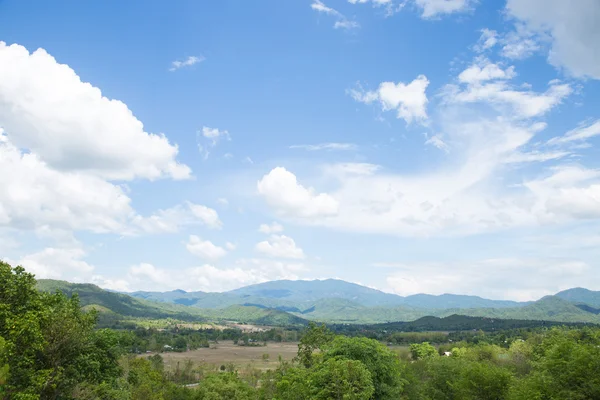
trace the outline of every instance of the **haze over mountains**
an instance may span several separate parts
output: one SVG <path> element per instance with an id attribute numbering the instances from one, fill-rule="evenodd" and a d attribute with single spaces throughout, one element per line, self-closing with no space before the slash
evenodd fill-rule
<path id="1" fill-rule="evenodd" d="M 135 292 L 126 294 L 106 291 L 89 284 L 72 284 L 62 281 L 40 280 L 39 287 L 43 290 L 61 290 L 69 294 L 78 292 L 85 306 L 100 306 L 103 310 L 122 315 L 158 317 L 173 317 L 252 321 L 256 323 L 278 323 L 289 324 L 312 320 L 335 323 L 380 323 L 402 321 L 413 321 L 426 316 L 441 317 L 456 315 L 505 319 L 600 323 L 600 293 L 581 288 L 569 289 L 533 302 L 522 302 L 486 299 L 475 296 L 447 294 L 439 295 L 418 294 L 404 297 L 340 280 L 329 280 L 299 281 L 280 280 L 253 285 L 222 293 L 174 291 L 162 292 Z"/>

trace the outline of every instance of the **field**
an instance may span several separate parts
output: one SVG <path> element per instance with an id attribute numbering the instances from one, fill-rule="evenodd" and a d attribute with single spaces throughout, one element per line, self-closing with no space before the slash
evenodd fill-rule
<path id="1" fill-rule="evenodd" d="M 233 344 L 233 341 L 219 341 L 218 344 L 211 343 L 209 348 L 203 348 L 191 351 L 180 353 L 176 352 L 160 353 L 164 360 L 166 369 L 172 371 L 177 367 L 178 362 L 181 366 L 189 360 L 193 362 L 195 366 L 200 366 L 204 365 L 208 367 L 219 368 L 221 365 L 234 364 L 239 370 L 249 365 L 258 369 L 269 369 L 276 368 L 279 362 L 279 355 L 284 360 L 289 361 L 296 356 L 298 348 L 298 342 L 284 342 L 280 343 L 270 342 L 265 346 L 238 346 Z M 263 359 L 263 354 L 268 354 L 268 360 Z"/>

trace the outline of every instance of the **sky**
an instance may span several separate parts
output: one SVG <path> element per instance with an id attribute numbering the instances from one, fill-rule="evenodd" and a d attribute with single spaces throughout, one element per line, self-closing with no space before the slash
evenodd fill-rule
<path id="1" fill-rule="evenodd" d="M 339 278 L 400 295 L 458 293 L 497 299 L 530 300 L 576 286 L 600 291 L 600 15 L 598 0 L 358 0 L 84 1 L 0 0 L 0 258 L 45 278 L 87 282 L 118 291 L 153 290 L 224 291 L 269 280 Z"/>

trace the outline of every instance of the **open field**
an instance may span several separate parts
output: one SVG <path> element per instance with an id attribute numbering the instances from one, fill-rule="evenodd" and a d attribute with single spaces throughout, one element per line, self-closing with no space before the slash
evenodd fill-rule
<path id="1" fill-rule="evenodd" d="M 161 353 L 167 370 L 172 370 L 176 368 L 178 361 L 182 366 L 186 361 L 190 360 L 196 365 L 202 365 L 213 366 L 218 369 L 221 365 L 226 365 L 230 363 L 235 364 L 237 368 L 241 368 L 250 365 L 258 369 L 265 369 L 276 368 L 279 362 L 278 359 L 280 354 L 283 360 L 289 361 L 296 356 L 298 348 L 298 342 L 284 342 L 280 343 L 270 342 L 265 346 L 259 346 L 255 347 L 234 345 L 232 341 L 219 341 L 218 344 L 211 343 L 209 348 L 203 348 L 182 353 L 173 352 Z M 269 354 L 268 361 L 263 360 L 263 354 Z"/>

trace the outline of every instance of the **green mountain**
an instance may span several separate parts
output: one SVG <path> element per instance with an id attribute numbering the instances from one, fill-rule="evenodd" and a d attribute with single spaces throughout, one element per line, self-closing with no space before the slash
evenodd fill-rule
<path id="1" fill-rule="evenodd" d="M 589 306 L 593 307 L 597 309 L 600 308 L 600 291 L 592 291 L 587 289 L 581 288 L 574 288 L 566 290 L 557 293 L 555 296 L 569 301 L 574 303 L 581 304 L 585 304 Z"/>
<path id="2" fill-rule="evenodd" d="M 54 280 L 38 280 L 38 290 L 50 292 L 60 291 L 68 295 L 78 294 L 82 306 L 86 309 L 96 308 L 106 319 L 111 321 L 130 318 L 142 318 L 157 319 L 170 318 L 191 321 L 202 322 L 206 321 L 219 322 L 225 321 L 242 322 L 265 325 L 303 325 L 307 323 L 306 319 L 275 309 L 238 305 L 232 305 L 219 309 L 204 309 L 177 304 L 142 299 L 119 293 L 104 290 L 93 284 L 78 284 Z"/>
<path id="3" fill-rule="evenodd" d="M 265 298 L 294 303 L 300 306 L 323 299 L 334 298 L 349 300 L 365 306 L 398 305 L 402 303 L 403 298 L 399 296 L 382 292 L 378 290 L 356 284 L 334 279 L 329 279 L 325 280 L 297 280 L 293 281 L 289 280 L 284 280 L 272 281 L 248 286 L 228 292 L 226 292 L 243 298 Z"/>
<path id="4" fill-rule="evenodd" d="M 594 292 L 577 289 L 572 291 L 560 292 L 570 300 L 557 296 L 548 296 L 531 303 L 502 302 L 471 296 L 445 295 L 437 296 L 421 295 L 402 297 L 384 293 L 376 290 L 337 280 L 313 281 L 276 281 L 252 286 L 225 293 L 185 292 L 180 290 L 162 293 L 156 292 L 138 292 L 128 295 L 104 290 L 92 284 L 75 284 L 62 281 L 41 280 L 37 282 L 40 290 L 51 291 L 60 290 L 68 294 L 78 293 L 83 306 L 103 311 L 107 319 L 132 318 L 169 318 L 200 321 L 230 321 L 272 325 L 299 325 L 311 320 L 333 323 L 370 324 L 403 321 L 414 321 L 426 316 L 441 317 L 456 315 L 502 319 L 600 323 L 600 308 L 578 302 L 584 300 L 593 303 Z M 467 309 L 468 303 L 477 305 Z M 430 307 L 413 306 L 426 304 Z M 513 303 L 518 306 L 507 307 Z"/>
<path id="5" fill-rule="evenodd" d="M 281 280 L 252 285 L 224 293 L 188 292 L 181 290 L 166 292 L 133 292 L 132 296 L 149 300 L 193 306 L 203 308 L 223 308 L 237 304 L 242 305 L 247 304 L 279 309 L 284 311 L 299 312 L 316 306 L 315 302 L 327 299 L 339 299 L 346 300 L 365 307 L 401 307 L 430 309 L 467 308 L 478 308 L 482 307 L 499 308 L 519 307 L 529 304 L 511 301 L 493 300 L 486 299 L 476 296 L 445 294 L 437 296 L 424 294 L 420 294 L 404 297 L 384 292 L 356 284 L 334 279 L 325 280 L 298 280 L 294 281 L 286 280 Z"/>
<path id="6" fill-rule="evenodd" d="M 104 311 L 109 310 L 114 313 L 123 316 L 153 318 L 176 318 L 188 320 L 200 318 L 197 310 L 172 304 L 160 303 L 152 302 L 139 299 L 123 294 L 104 290 L 93 284 L 78 284 L 55 280 L 42 280 L 37 280 L 37 287 L 39 291 L 53 292 L 60 291 L 71 297 L 75 292 L 79 295 L 80 301 L 82 306 L 98 306 L 99 311 Z"/>
<path id="7" fill-rule="evenodd" d="M 565 322 L 579 322 L 600 323 L 600 316 L 590 312 L 583 310 L 573 303 L 556 296 L 547 296 L 535 302 L 523 307 L 498 309 L 492 308 L 464 309 L 449 309 L 437 314 L 437 316 L 445 316 L 453 314 L 458 314 L 470 316 L 475 316 L 508 319 L 533 320 L 558 321 Z"/>

